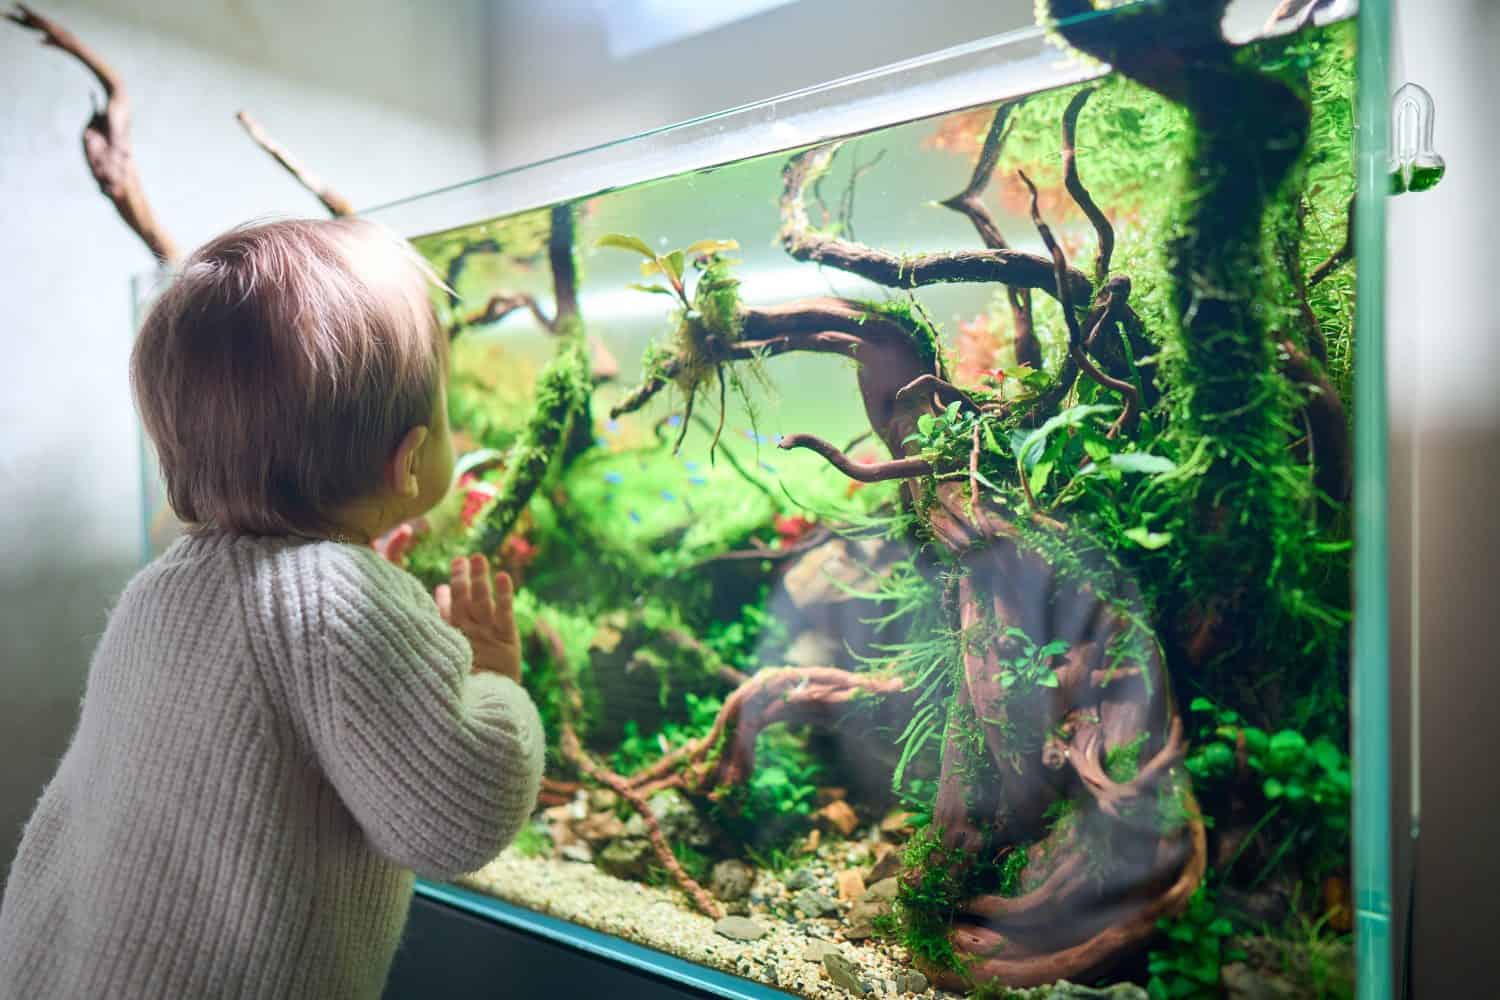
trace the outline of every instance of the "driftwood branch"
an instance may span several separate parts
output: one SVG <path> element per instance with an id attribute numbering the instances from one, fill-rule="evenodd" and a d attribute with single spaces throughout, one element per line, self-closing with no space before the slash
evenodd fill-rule
<path id="1" fill-rule="evenodd" d="M 274 159 L 305 189 L 317 197 L 331 216 L 342 217 L 356 214 L 352 203 L 299 160 L 285 147 L 272 138 L 247 111 L 237 112 L 236 118 L 251 139 Z"/>
<path id="2" fill-rule="evenodd" d="M 1105 214 L 1101 211 L 1079 177 L 1076 153 L 1076 135 L 1077 121 L 1083 107 L 1097 88 L 1087 86 L 1074 96 L 1065 110 L 1062 121 L 1062 157 L 1065 175 L 1065 187 L 1093 226 L 1098 236 L 1099 243 L 1095 266 L 1095 280 L 1097 285 L 1102 286 L 1108 274 L 1115 241 L 1115 236 L 1112 225 Z"/>
<path id="3" fill-rule="evenodd" d="M 678 861 L 644 795 L 631 786 L 626 779 L 595 761 L 582 747 L 571 724 L 564 723 L 560 744 L 563 755 L 582 772 L 602 785 L 611 789 L 629 804 L 643 820 L 657 860 L 702 913 L 714 919 L 722 917 L 723 911 L 708 892 L 686 872 Z"/>
<path id="4" fill-rule="evenodd" d="M 1057 296 L 1057 278 L 1047 258 L 1009 249 L 970 250 L 902 256 L 815 231 L 807 216 L 804 190 L 828 169 L 839 146 L 831 143 L 793 156 L 783 171 L 782 220 L 780 239 L 785 250 L 795 259 L 827 265 L 888 287 L 913 288 L 936 283 L 991 282 L 1022 288 L 1035 288 Z M 1086 299 L 1092 292 L 1087 277 L 1074 270 L 1063 272 L 1075 296 Z"/>
<path id="5" fill-rule="evenodd" d="M 1354 252 L 1356 208 L 1352 197 L 1348 209 L 1344 241 L 1340 247 L 1326 260 L 1313 271 L 1307 282 L 1309 288 L 1315 287 L 1352 258 Z"/>
<path id="6" fill-rule="evenodd" d="M 523 309 L 528 310 L 542 327 L 550 332 L 555 330 L 555 322 L 544 313 L 534 297 L 526 293 L 498 293 L 491 296 L 482 309 L 470 314 L 464 321 L 463 326 L 479 326 L 497 323 L 513 313 Z"/>
<path id="7" fill-rule="evenodd" d="M 1099 331 L 1115 316 L 1115 284 L 1107 285 L 1101 292 L 1101 301 L 1096 308 L 1097 317 L 1086 339 L 1079 323 L 1066 283 L 1060 283 L 1063 295 L 1060 301 L 1069 332 L 1069 357 L 1081 372 L 1098 383 L 1120 394 L 1125 400 L 1125 408 L 1110 430 L 1111 437 L 1122 427 L 1128 426 L 1139 405 L 1139 395 L 1134 385 L 1102 371 L 1087 353 L 1086 343 L 1097 338 Z M 1019 176 L 1030 192 L 1030 211 L 1033 222 L 1052 257 L 1056 271 L 1061 277 L 1067 266 L 1064 252 L 1040 214 L 1037 189 L 1028 176 L 1022 171 Z M 1126 281 L 1123 287 L 1129 289 Z"/>
<path id="8" fill-rule="evenodd" d="M 940 202 L 942 206 L 961 213 L 968 218 L 985 246 L 991 249 L 1009 249 L 1009 245 L 1001 233 L 991 214 L 982 201 L 982 196 L 990 182 L 1012 122 L 1011 115 L 1018 105 L 1014 103 L 1005 103 L 996 108 L 978 159 L 967 186 L 957 194 Z"/>
<path id="9" fill-rule="evenodd" d="M 125 86 L 116 71 L 95 52 L 72 33 L 55 22 L 38 14 L 25 4 L 17 4 L 15 10 L 4 15 L 8 20 L 42 35 L 42 43 L 59 49 L 74 57 L 92 73 L 104 91 L 105 103 L 103 109 L 96 107 L 82 132 L 82 143 L 86 160 L 101 192 L 109 199 L 124 222 L 145 244 L 160 263 L 169 264 L 180 256 L 177 245 L 156 218 L 145 193 L 136 165 L 130 140 L 131 106 Z"/>
<path id="10" fill-rule="evenodd" d="M 918 458 L 897 459 L 883 462 L 869 463 L 856 462 L 826 440 L 811 434 L 792 434 L 783 438 L 779 446 L 784 450 L 803 448 L 817 453 L 846 476 L 860 482 L 870 483 L 898 479 L 914 478 L 933 474 L 934 470 L 931 462 Z"/>
<path id="11" fill-rule="evenodd" d="M 1019 102 L 1001 104 L 995 112 L 979 156 L 966 189 L 939 204 L 964 214 L 968 218 L 986 247 L 995 250 L 1010 250 L 1009 246 L 981 198 L 991 179 L 1007 136 L 1013 123 L 1012 113 Z M 1032 302 L 1032 288 L 1006 286 L 1006 296 L 1012 312 L 1014 328 L 1014 350 L 1017 363 L 1041 370 L 1043 362 L 1041 346 L 1035 335 Z"/>
<path id="12" fill-rule="evenodd" d="M 659 862 L 703 913 L 716 919 L 722 916 L 722 911 L 710 895 L 682 867 L 674 855 L 646 798 L 647 792 L 597 761 L 582 747 L 575 728 L 576 715 L 581 709 L 583 700 L 568 656 L 561 638 L 553 627 L 538 617 L 534 625 L 534 634 L 554 662 L 561 696 L 560 703 L 562 721 L 559 745 L 563 757 L 585 776 L 614 791 L 638 813 L 647 827 L 648 837 Z M 552 782 L 554 788 L 578 788 L 574 783 Z"/>

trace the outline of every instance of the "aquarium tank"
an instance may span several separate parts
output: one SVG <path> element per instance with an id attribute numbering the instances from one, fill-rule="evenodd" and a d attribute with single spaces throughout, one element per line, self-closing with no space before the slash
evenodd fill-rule
<path id="1" fill-rule="evenodd" d="M 719 969 L 733 996 L 1387 997 L 1388 975 L 1379 198 L 1387 192 L 1384 3 L 1281 2 L 1250 41 L 1224 36 L 1225 0 L 1093 5 L 1085 0 L 1041 0 L 1035 29 L 367 212 L 408 234 L 444 282 L 434 304 L 450 342 L 449 407 L 459 459 L 454 491 L 422 523 L 406 568 L 436 586 L 456 553 L 486 553 L 515 579 L 527 685 L 549 736 L 548 766 L 535 818 L 503 855 L 453 884 L 419 889 L 482 914 L 538 913 L 676 963 Z"/>

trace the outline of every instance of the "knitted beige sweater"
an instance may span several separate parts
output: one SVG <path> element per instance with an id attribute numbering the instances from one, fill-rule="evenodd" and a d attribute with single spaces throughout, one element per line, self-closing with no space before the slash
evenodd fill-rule
<path id="1" fill-rule="evenodd" d="M 26 830 L 0 905 L 0 997 L 242 997 L 373 998 L 380 994 L 407 915 L 414 872 L 440 879 L 481 867 L 513 837 L 534 806 L 545 751 L 537 710 L 520 686 L 496 674 L 470 673 L 471 652 L 462 635 L 445 624 L 418 582 L 357 545 L 238 537 L 209 532 L 182 539 L 128 585 L 95 652 L 77 731 Z"/>

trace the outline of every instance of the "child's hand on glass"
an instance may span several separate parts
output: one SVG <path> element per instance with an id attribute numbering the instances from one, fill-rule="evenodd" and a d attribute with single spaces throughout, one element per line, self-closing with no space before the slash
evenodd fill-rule
<path id="1" fill-rule="evenodd" d="M 513 583 L 505 572 L 496 573 L 491 584 L 489 562 L 483 555 L 455 558 L 451 564 L 450 584 L 437 587 L 435 595 L 442 618 L 466 636 L 472 647 L 474 669 L 497 673 L 519 682 L 521 673 L 520 643 L 513 608 Z"/>
<path id="2" fill-rule="evenodd" d="M 419 520 L 403 523 L 370 543 L 378 555 L 395 565 L 404 568 L 407 556 L 415 544 L 419 531 L 425 527 L 425 523 Z"/>

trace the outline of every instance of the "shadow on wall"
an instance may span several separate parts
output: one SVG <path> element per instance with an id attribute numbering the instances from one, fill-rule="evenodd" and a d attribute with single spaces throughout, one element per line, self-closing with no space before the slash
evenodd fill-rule
<path id="1" fill-rule="evenodd" d="M 75 727 L 88 662 L 106 623 L 107 614 L 138 565 L 124 556 L 137 548 L 112 549 L 98 562 L 55 556 L 71 547 L 68 540 L 91 515 L 88 498 L 62 481 L 43 479 L 9 492 L 15 537 L 31 540 L 23 550 L 10 549 L 0 584 L 0 664 L 4 664 L 4 766 L 0 770 L 0 858 L 7 870 L 24 825 L 44 786 L 55 771 Z"/>

